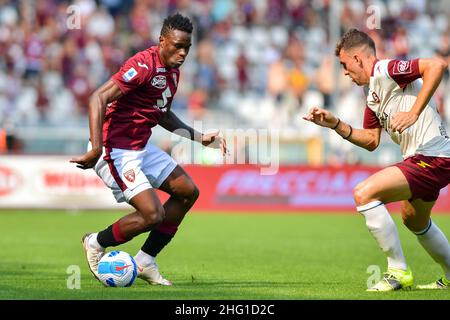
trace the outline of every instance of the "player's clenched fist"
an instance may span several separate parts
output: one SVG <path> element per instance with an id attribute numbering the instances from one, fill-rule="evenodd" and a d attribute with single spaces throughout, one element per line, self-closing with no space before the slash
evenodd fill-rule
<path id="1" fill-rule="evenodd" d="M 306 116 L 302 117 L 303 119 L 324 127 L 333 128 L 337 125 L 339 120 L 330 112 L 324 109 L 317 107 L 313 107 L 310 111 Z"/>

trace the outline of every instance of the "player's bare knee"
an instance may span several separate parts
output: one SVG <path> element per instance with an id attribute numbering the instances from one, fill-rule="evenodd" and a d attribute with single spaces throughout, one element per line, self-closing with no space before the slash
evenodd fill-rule
<path id="1" fill-rule="evenodd" d="M 195 184 L 191 183 L 188 187 L 185 188 L 181 194 L 175 195 L 174 196 L 182 201 L 187 205 L 191 206 L 195 203 L 199 196 L 200 192 L 198 188 Z"/>
<path id="2" fill-rule="evenodd" d="M 353 195 L 355 202 L 356 205 L 359 206 L 364 205 L 370 202 L 371 200 L 370 194 L 368 194 L 368 191 L 365 183 L 363 182 L 362 182 L 355 186 L 355 187 L 353 191 Z"/>
<path id="3" fill-rule="evenodd" d="M 191 190 L 189 197 L 189 199 L 191 203 L 195 203 L 199 196 L 200 192 L 198 188 L 195 184 L 193 184 Z"/>

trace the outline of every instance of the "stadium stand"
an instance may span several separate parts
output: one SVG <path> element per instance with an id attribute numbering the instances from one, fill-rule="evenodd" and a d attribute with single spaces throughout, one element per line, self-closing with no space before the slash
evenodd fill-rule
<path id="1" fill-rule="evenodd" d="M 365 95 L 360 88 L 354 88 L 341 72 L 335 74 L 334 44 L 329 33 L 331 0 L 241 0 L 219 1 L 193 0 L 148 1 L 88 0 L 64 1 L 48 0 L 26 1 L 1 0 L 0 7 L 0 126 L 3 130 L 1 148 L 10 153 L 41 154 L 73 154 L 83 152 L 88 137 L 87 108 L 90 93 L 117 71 L 127 57 L 157 42 L 163 17 L 176 11 L 186 14 L 195 22 L 194 44 L 186 63 L 182 68 L 180 85 L 172 107 L 181 118 L 190 123 L 200 119 L 206 128 L 247 128 L 280 130 L 280 162 L 285 163 L 333 164 L 354 163 L 373 163 L 382 165 L 398 159 L 397 147 L 389 142 L 373 154 L 360 150 L 327 131 L 306 123 L 300 118 L 312 105 L 322 105 L 333 110 L 354 127 L 361 126 Z M 337 18 L 342 32 L 351 27 L 365 29 L 375 38 L 379 57 L 409 58 L 440 55 L 450 61 L 450 9 L 446 1 L 404 0 L 382 1 L 350 1 L 341 1 L 341 13 Z M 448 123 L 450 112 L 445 112 L 450 104 L 450 82 L 448 72 L 437 93 L 440 110 Z M 365 9 L 374 4 L 380 13 L 382 29 L 367 30 L 366 22 L 371 13 Z M 157 129 L 153 137 L 162 145 L 170 145 L 170 136 Z"/>

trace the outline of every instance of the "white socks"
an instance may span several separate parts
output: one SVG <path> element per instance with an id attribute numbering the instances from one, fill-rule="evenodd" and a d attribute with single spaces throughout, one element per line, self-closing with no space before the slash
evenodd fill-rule
<path id="1" fill-rule="evenodd" d="M 429 226 L 424 230 L 420 232 L 414 232 L 417 236 L 419 242 L 433 259 L 436 262 L 443 268 L 445 275 L 446 279 L 450 281 L 450 246 L 446 237 L 442 232 L 430 219 Z"/>
<path id="2" fill-rule="evenodd" d="M 97 237 L 98 233 L 95 233 L 91 235 L 88 241 L 89 246 L 93 249 L 101 251 L 105 251 L 105 248 L 100 245 L 97 240 Z"/>
<path id="3" fill-rule="evenodd" d="M 154 263 L 155 259 L 155 257 L 149 255 L 141 250 L 139 250 L 139 251 L 134 258 L 137 264 L 142 267 L 146 267 Z"/>
<path id="4" fill-rule="evenodd" d="M 407 266 L 400 242 L 396 226 L 385 206 L 381 201 L 374 201 L 365 205 L 357 207 L 357 211 L 363 215 L 364 215 L 367 227 L 377 242 L 380 247 L 387 257 L 388 264 L 388 268 L 400 269 L 405 271 L 407 270 Z"/>

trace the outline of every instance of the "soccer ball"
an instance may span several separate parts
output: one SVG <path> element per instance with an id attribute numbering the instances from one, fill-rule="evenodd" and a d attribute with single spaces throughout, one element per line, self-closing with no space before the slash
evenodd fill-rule
<path id="1" fill-rule="evenodd" d="M 100 259 L 98 267 L 98 277 L 101 282 L 106 286 L 111 287 L 128 287 L 132 285 L 136 278 L 137 274 L 137 266 L 135 261 L 131 255 L 126 252 L 122 251 L 113 251 L 108 253 L 107 253 Z"/>

